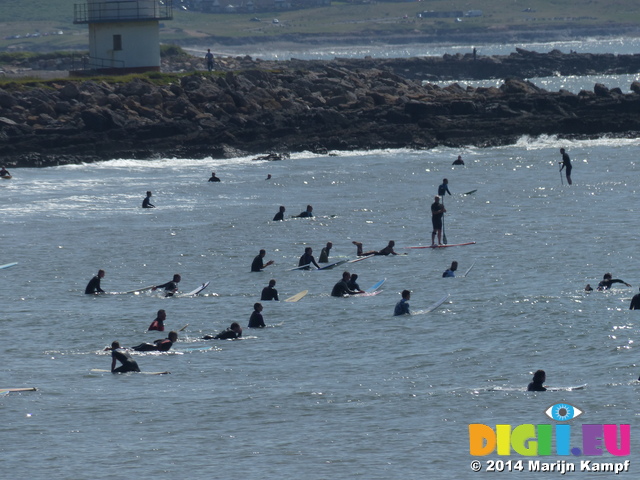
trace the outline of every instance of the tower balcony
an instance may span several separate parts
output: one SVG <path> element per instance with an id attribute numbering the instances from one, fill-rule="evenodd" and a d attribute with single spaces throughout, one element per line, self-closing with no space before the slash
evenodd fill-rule
<path id="1" fill-rule="evenodd" d="M 74 4 L 74 24 L 81 24 L 115 22 L 143 21 L 154 20 L 170 20 L 173 18 L 172 11 L 172 0 L 129 0 L 99 1 L 89 0 L 84 4 Z"/>

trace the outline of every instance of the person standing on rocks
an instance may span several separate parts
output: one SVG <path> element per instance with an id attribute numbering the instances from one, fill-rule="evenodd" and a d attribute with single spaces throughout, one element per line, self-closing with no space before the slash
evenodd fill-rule
<path id="1" fill-rule="evenodd" d="M 562 156 L 562 162 L 558 162 L 562 165 L 559 170 L 565 169 L 565 173 L 568 184 L 572 186 L 572 181 L 571 176 L 572 166 L 571 161 L 569 156 L 566 152 L 564 148 L 560 148 L 560 152 Z"/>
<path id="2" fill-rule="evenodd" d="M 207 51 L 207 54 L 205 54 L 205 58 L 207 62 L 207 68 L 209 72 L 212 72 L 214 65 L 213 61 L 214 57 L 209 48 Z"/>

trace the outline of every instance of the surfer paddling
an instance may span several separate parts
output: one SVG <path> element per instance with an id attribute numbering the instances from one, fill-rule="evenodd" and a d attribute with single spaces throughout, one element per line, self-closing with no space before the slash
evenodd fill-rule
<path id="1" fill-rule="evenodd" d="M 610 289 L 614 283 L 623 283 L 626 287 L 631 287 L 631 285 L 620 279 L 613 279 L 611 273 L 605 273 L 602 280 L 599 283 L 597 289 L 599 291 L 604 291 Z"/>
<path id="2" fill-rule="evenodd" d="M 155 340 L 153 343 L 142 343 L 138 345 L 131 348 L 135 351 L 139 351 L 143 352 L 150 351 L 160 351 L 165 352 L 170 350 L 172 346 L 178 339 L 178 334 L 174 331 L 170 331 L 167 338 Z"/>
<path id="3" fill-rule="evenodd" d="M 181 280 L 181 276 L 178 274 L 174 274 L 172 281 L 166 283 L 161 285 L 153 286 L 151 291 L 155 291 L 159 288 L 164 288 L 166 297 L 173 296 L 178 290 L 178 284 Z"/>
<path id="4" fill-rule="evenodd" d="M 229 339 L 233 340 L 242 338 L 242 328 L 237 322 L 233 322 L 229 327 L 215 336 L 206 335 L 202 338 L 205 340 L 217 339 L 216 340 L 220 339 L 224 340 Z"/>
<path id="5" fill-rule="evenodd" d="M 385 256 L 392 255 L 398 255 L 398 253 L 394 251 L 395 241 L 391 240 L 386 247 L 378 251 L 372 250 L 367 252 L 363 252 L 362 246 L 361 242 L 354 241 L 352 242 L 357 248 L 357 256 L 360 257 L 372 255 L 381 255 Z"/>

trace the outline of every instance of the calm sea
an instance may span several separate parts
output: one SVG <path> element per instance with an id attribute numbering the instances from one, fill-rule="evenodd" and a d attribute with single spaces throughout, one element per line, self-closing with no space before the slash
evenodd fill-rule
<path id="1" fill-rule="evenodd" d="M 632 424 L 630 457 L 530 457 L 551 462 L 589 460 L 613 462 L 631 459 L 631 479 L 638 472 L 638 354 L 639 314 L 628 310 L 630 298 L 638 291 L 637 222 L 640 169 L 636 161 L 640 140 L 598 139 L 572 142 L 550 138 L 526 139 L 509 147 L 461 150 L 337 152 L 337 157 L 300 153 L 280 162 L 254 162 L 251 158 L 138 161 L 124 158 L 96 164 L 38 169 L 11 169 L 14 179 L 0 181 L 2 263 L 20 262 L 0 272 L 0 298 L 4 339 L 0 387 L 36 387 L 38 391 L 0 396 L 0 468 L 13 479 L 173 478 L 208 479 L 440 479 L 488 477 L 470 470 L 468 424 L 555 424 L 543 414 L 550 405 L 565 401 L 585 412 L 573 424 L 572 447 L 581 447 L 581 424 Z M 317 256 L 325 242 L 333 241 L 332 260 L 356 258 L 352 241 L 363 241 L 365 249 L 381 249 L 392 239 L 400 256 L 371 258 L 348 266 L 365 288 L 386 277 L 381 295 L 364 298 L 333 298 L 328 295 L 344 268 L 318 272 L 289 271 L 308 245 Z M 171 371 L 171 375 L 115 375 L 90 372 L 92 368 L 110 368 L 110 356 L 102 350 L 115 339 L 128 346 L 164 336 L 145 332 L 159 308 L 167 311 L 166 331 L 187 326 L 171 353 L 135 355 L 142 371 Z M 261 290 L 274 277 L 282 299 L 308 289 L 299 303 L 264 302 L 265 330 L 245 331 L 244 341 L 203 342 L 202 335 L 219 332 L 235 320 L 245 326 Z M 182 274 L 182 291 L 212 282 L 199 298 L 163 298 L 154 294 L 86 296 L 83 288 L 99 268 L 105 269 L 104 290 L 119 292 L 169 281 L 174 273 Z M 430 204 L 443 178 L 448 178 L 452 196 L 446 196 L 445 232 L 449 243 L 476 241 L 475 245 L 435 250 L 411 250 L 404 247 L 430 244 Z M 409 317 L 391 316 L 403 288 L 412 290 L 411 309 L 423 309 L 448 292 L 450 300 L 434 313 Z M 550 387 L 586 386 L 583 390 L 531 393 L 524 391 L 536 369 L 545 369 Z M 596 285 L 606 271 L 634 286 L 584 294 L 585 284 Z M 558 173 L 559 147 L 566 148 L 574 163 L 572 187 Z M 264 273 L 249 273 L 250 262 L 262 247 L 275 263 Z M 286 205 L 287 216 L 300 213 L 310 203 L 317 217 L 271 222 L 280 205 Z M 454 259 L 462 272 L 475 263 L 467 278 L 440 277 Z M 146 190 L 152 190 L 156 210 L 139 208 Z M 485 470 L 487 459 L 530 459 L 514 453 L 509 457 L 479 457 Z M 520 478 L 544 478 L 544 473 L 512 472 Z M 212 170 L 223 180 L 220 184 L 206 182 Z M 450 166 L 458 154 L 465 160 L 465 167 Z"/>

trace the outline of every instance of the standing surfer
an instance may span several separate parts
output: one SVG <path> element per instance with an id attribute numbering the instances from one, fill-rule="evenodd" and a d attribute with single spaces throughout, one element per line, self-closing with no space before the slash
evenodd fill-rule
<path id="1" fill-rule="evenodd" d="M 571 185 L 572 183 L 571 176 L 572 166 L 571 161 L 569 156 L 566 152 L 564 148 L 560 148 L 560 152 L 562 156 L 562 161 L 558 163 L 562 164 L 561 165 L 560 170 L 561 172 L 565 168 L 565 173 L 568 184 Z"/>
<path id="2" fill-rule="evenodd" d="M 446 211 L 444 205 L 440 203 L 440 199 L 439 195 L 434 197 L 434 202 L 431 206 L 432 220 L 432 246 L 436 247 L 435 239 L 437 234 L 438 244 L 436 245 L 443 245 L 442 240 L 442 224 L 443 215 Z"/>

